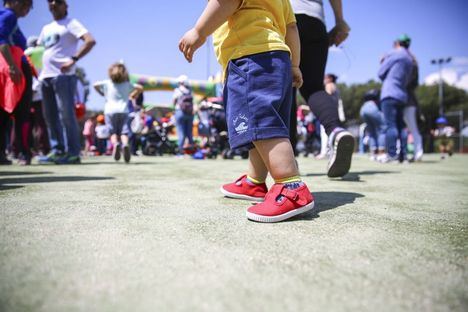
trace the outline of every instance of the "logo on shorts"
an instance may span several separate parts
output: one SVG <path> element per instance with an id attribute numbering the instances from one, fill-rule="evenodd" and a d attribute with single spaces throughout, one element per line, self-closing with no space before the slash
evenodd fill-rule
<path id="1" fill-rule="evenodd" d="M 244 133 L 247 132 L 248 128 L 248 118 L 244 115 L 239 115 L 233 120 L 233 124 L 235 128 L 236 133 L 239 135 Z"/>

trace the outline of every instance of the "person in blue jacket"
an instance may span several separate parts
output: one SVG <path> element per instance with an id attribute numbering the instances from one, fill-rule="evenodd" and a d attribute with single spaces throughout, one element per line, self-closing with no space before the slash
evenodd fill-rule
<path id="1" fill-rule="evenodd" d="M 394 44 L 394 49 L 387 54 L 382 60 L 378 73 L 379 78 L 383 81 L 380 99 L 381 101 L 381 106 L 384 116 L 386 141 L 387 157 L 383 162 L 392 162 L 397 161 L 402 162 L 406 160 L 406 147 L 407 135 L 404 129 L 405 125 L 403 117 L 403 112 L 408 99 L 408 93 L 407 88 L 411 75 L 413 67 L 413 59 L 406 47 L 397 40 Z M 400 145 L 399 154 L 397 154 L 397 143 L 399 139 Z"/>

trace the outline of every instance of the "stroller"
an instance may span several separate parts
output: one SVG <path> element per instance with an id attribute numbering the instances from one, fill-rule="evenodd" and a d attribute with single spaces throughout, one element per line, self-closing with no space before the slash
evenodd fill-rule
<path id="1" fill-rule="evenodd" d="M 240 156 L 244 159 L 248 158 L 248 148 L 235 149 L 231 149 L 228 142 L 228 136 L 226 118 L 225 110 L 222 104 L 222 98 L 218 97 L 219 98 L 209 98 L 206 103 L 207 108 L 209 111 L 209 117 L 210 133 L 208 142 L 207 155 L 208 158 L 215 158 L 219 155 L 221 155 L 223 159 L 232 159 L 236 156 Z"/>
<path id="2" fill-rule="evenodd" d="M 320 125 L 317 119 L 305 108 L 301 113 L 299 110 L 303 108 L 299 106 L 298 112 L 298 122 L 297 126 L 298 140 L 297 149 L 299 153 L 303 153 L 305 158 L 310 154 L 315 156 L 319 154 L 321 145 L 320 136 L 320 132 L 316 129 L 320 129 Z"/>
<path id="3" fill-rule="evenodd" d="M 145 144 L 143 150 L 143 155 L 157 155 L 161 156 L 164 154 L 168 154 L 175 155 L 177 151 L 174 143 L 169 140 L 169 134 L 174 127 L 168 118 L 161 118 L 158 122 L 157 120 L 153 127 L 149 128 L 146 134 L 144 134 L 144 138 Z"/>

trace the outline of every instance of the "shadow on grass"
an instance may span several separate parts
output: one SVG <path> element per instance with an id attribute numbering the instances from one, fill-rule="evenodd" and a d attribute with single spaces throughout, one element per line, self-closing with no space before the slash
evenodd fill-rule
<path id="1" fill-rule="evenodd" d="M 52 176 L 48 177 L 30 177 L 12 178 L 0 179 L 0 184 L 29 184 L 42 183 L 65 182 L 71 182 L 92 181 L 113 180 L 113 177 L 100 177 L 78 176 Z M 2 186 L 5 187 L 10 187 L 8 186 Z"/>
<path id="2" fill-rule="evenodd" d="M 158 164 L 154 162 L 131 162 L 127 164 L 124 164 L 126 163 L 122 161 L 116 162 L 118 161 L 110 161 L 108 162 L 83 162 L 79 165 L 81 166 L 96 165 L 115 165 L 121 163 L 122 165 L 126 165 L 130 166 L 135 165 L 143 165 Z"/>
<path id="3" fill-rule="evenodd" d="M 401 172 L 399 171 L 386 171 L 380 170 L 382 171 L 376 170 L 378 171 L 368 171 L 350 172 L 344 176 L 340 178 L 333 178 L 334 181 L 356 182 L 365 182 L 361 180 L 361 175 L 365 176 L 366 175 L 387 174 L 396 174 Z M 307 174 L 301 176 L 310 177 L 315 177 L 326 176 L 326 173 L 310 173 L 312 174 Z"/>
<path id="4" fill-rule="evenodd" d="M 420 162 L 419 163 L 426 164 L 430 164 L 439 163 L 442 161 L 440 160 L 424 160 Z M 414 163 L 413 161 L 414 164 L 419 164 L 417 163 L 419 162 Z"/>
<path id="5" fill-rule="evenodd" d="M 12 171 L 0 171 L 0 177 L 5 176 L 16 176 L 33 175 L 37 175 L 50 174 L 53 172 L 30 172 Z"/>
<path id="6" fill-rule="evenodd" d="M 315 192 L 313 193 L 315 200 L 315 207 L 310 211 L 297 216 L 292 218 L 286 221 L 312 220 L 320 217 L 320 213 L 333 209 L 338 208 L 347 204 L 354 203 L 356 199 L 364 197 L 364 195 L 359 193 L 345 192 Z"/>
<path id="7" fill-rule="evenodd" d="M 3 191 L 7 191 L 15 189 L 23 188 L 24 186 L 19 185 L 13 186 L 7 185 L 9 186 L 0 185 L 0 192 Z"/>

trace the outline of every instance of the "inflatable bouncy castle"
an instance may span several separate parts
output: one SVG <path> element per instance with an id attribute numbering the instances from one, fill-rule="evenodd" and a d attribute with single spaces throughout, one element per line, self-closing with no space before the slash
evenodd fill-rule
<path id="1" fill-rule="evenodd" d="M 136 83 L 142 85 L 145 91 L 172 91 L 178 87 L 178 82 L 177 78 L 147 76 L 143 75 L 131 74 L 130 79 L 131 83 Z M 215 80 L 189 80 L 188 86 L 190 87 L 195 94 L 204 97 L 212 97 L 216 96 L 216 86 L 219 82 Z"/>

